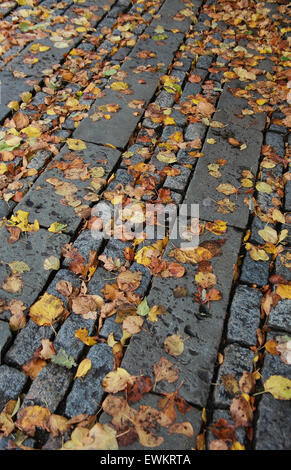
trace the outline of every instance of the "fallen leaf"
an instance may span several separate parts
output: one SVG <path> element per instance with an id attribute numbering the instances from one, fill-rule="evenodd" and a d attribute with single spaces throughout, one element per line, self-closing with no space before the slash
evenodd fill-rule
<path id="1" fill-rule="evenodd" d="M 91 368 L 92 367 L 92 363 L 90 359 L 88 358 L 86 358 L 82 360 L 77 369 L 74 379 L 84 377 Z"/>
<path id="2" fill-rule="evenodd" d="M 281 400 L 290 400 L 291 398 L 291 380 L 287 378 L 283 377 L 279 375 L 271 375 L 264 383 L 264 388 L 265 392 L 268 392 L 272 394 L 274 398 Z"/>
<path id="3" fill-rule="evenodd" d="M 167 353 L 173 356 L 178 356 L 182 354 L 184 350 L 184 343 L 180 335 L 175 334 L 167 337 L 164 342 L 164 348 Z"/>
<path id="4" fill-rule="evenodd" d="M 29 315 L 33 321 L 35 323 L 40 326 L 50 326 L 56 322 L 64 312 L 64 307 L 62 302 L 59 298 L 47 293 L 46 293 L 35 303 L 34 303 L 30 309 Z"/>
<path id="5" fill-rule="evenodd" d="M 127 387 L 128 383 L 131 378 L 131 376 L 125 369 L 121 368 L 117 368 L 117 370 L 115 371 L 109 372 L 104 378 L 102 382 L 102 386 L 104 387 L 105 392 L 112 393 L 117 393 L 122 390 L 123 390 Z"/>

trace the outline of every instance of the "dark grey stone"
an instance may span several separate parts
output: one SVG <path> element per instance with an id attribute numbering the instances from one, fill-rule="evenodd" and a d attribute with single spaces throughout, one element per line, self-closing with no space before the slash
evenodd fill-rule
<path id="1" fill-rule="evenodd" d="M 285 185 L 285 204 L 284 204 L 286 212 L 287 211 L 291 211 L 291 181 L 287 181 Z"/>
<path id="2" fill-rule="evenodd" d="M 29 76 L 24 79 L 19 79 L 15 78 L 12 72 L 7 70 L 5 70 L 0 72 L 1 92 L 0 115 L 0 119 L 3 120 L 10 112 L 10 108 L 7 107 L 7 104 L 11 101 L 18 100 L 22 99 L 18 96 L 25 92 L 33 92 L 33 86 L 26 83 L 27 80 L 29 80 Z M 22 65 L 17 69 L 22 71 Z"/>
<path id="3" fill-rule="evenodd" d="M 221 129 L 210 129 L 207 134 L 205 143 L 202 148 L 203 157 L 198 159 L 196 169 L 187 191 L 185 202 L 187 204 L 193 204 L 199 202 L 200 218 L 213 221 L 218 219 L 226 221 L 229 224 L 236 227 L 245 228 L 247 224 L 249 216 L 249 210 L 244 201 L 246 196 L 244 192 L 240 192 L 227 196 L 216 190 L 219 184 L 224 183 L 228 183 L 237 188 L 241 187 L 242 172 L 246 169 L 251 170 L 253 174 L 256 174 L 258 166 L 262 141 L 262 133 L 252 129 L 246 129 L 231 124 Z M 208 165 L 217 161 L 219 155 L 223 155 L 227 160 L 227 164 L 220 168 L 222 176 L 219 181 L 209 173 Z M 231 212 L 223 213 L 218 204 L 214 203 L 225 199 L 228 199 L 235 204 L 235 209 Z M 234 147 L 227 142 L 229 137 L 235 138 L 240 142 L 246 144 L 246 148 L 242 150 L 238 147 Z M 206 141 L 211 138 L 215 139 L 216 144 L 210 144 Z"/>
<path id="4" fill-rule="evenodd" d="M 251 258 L 249 252 L 247 252 L 244 259 L 241 271 L 240 281 L 250 284 L 254 284 L 258 286 L 263 286 L 268 283 L 269 275 L 269 271 L 270 261 L 256 261 Z"/>
<path id="5" fill-rule="evenodd" d="M 0 362 L 2 362 L 3 353 L 12 337 L 12 334 L 8 323 L 3 321 L 0 321 Z"/>
<path id="6" fill-rule="evenodd" d="M 188 168 L 177 165 L 173 165 L 173 168 L 179 169 L 181 172 L 179 175 L 175 176 L 167 176 L 167 177 L 164 183 L 164 186 L 171 189 L 179 192 L 183 192 L 185 189 L 190 176 L 191 172 Z"/>
<path id="7" fill-rule="evenodd" d="M 22 275 L 24 286 L 21 292 L 17 293 L 10 293 L 0 287 L 0 297 L 8 301 L 14 299 L 21 300 L 27 308 L 35 301 L 50 276 L 51 271 L 43 269 L 43 263 L 45 259 L 52 255 L 60 259 L 62 245 L 70 240 L 63 234 L 53 234 L 43 229 L 41 229 L 34 233 L 22 233 L 19 240 L 14 245 L 7 242 L 9 233 L 4 226 L 0 231 L 0 257 L 1 261 L 8 264 L 14 261 L 18 261 L 23 260 L 29 267 L 31 271 L 25 271 Z M 1 270 L 0 275 L 0 286 L 7 277 L 11 275 L 9 266 Z"/>
<path id="8" fill-rule="evenodd" d="M 21 392 L 27 380 L 27 378 L 24 373 L 17 370 L 6 365 L 2 365 L 0 368 L 0 412 L 3 409 L 9 400 L 17 398 Z"/>
<path id="9" fill-rule="evenodd" d="M 163 391 L 168 393 L 173 392 L 183 379 L 184 381 L 179 393 L 189 402 L 201 406 L 205 406 L 212 378 L 224 321 L 232 280 L 232 266 L 235 262 L 239 248 L 241 235 L 229 227 L 228 239 L 222 249 L 224 254 L 212 259 L 213 271 L 217 277 L 217 288 L 222 294 L 222 300 L 210 303 L 209 314 L 202 317 L 199 311 L 199 304 L 194 301 L 195 286 L 194 279 L 196 267 L 185 263 L 186 273 L 182 278 L 153 278 L 151 289 L 147 299 L 149 307 L 156 305 L 161 305 L 165 307 L 168 313 L 160 316 L 156 324 L 149 321 L 144 322 L 142 331 L 131 339 L 121 365 L 133 375 L 143 373 L 153 378 L 153 372 L 152 365 L 158 362 L 161 357 L 165 357 L 176 364 L 179 369 L 179 379 L 173 384 L 162 382 L 158 383 L 156 389 L 157 394 Z M 174 358 L 165 352 L 163 344 L 166 337 L 175 334 L 180 334 L 184 340 L 185 349 L 181 355 Z M 185 287 L 189 293 L 184 297 L 174 297 L 174 289 L 181 286 Z M 212 234 L 206 234 L 201 237 L 204 241 L 218 238 Z M 175 246 L 179 246 L 179 242 L 175 241 Z M 141 349 L 143 353 L 141 357 L 140 353 Z M 171 262 L 173 258 L 168 257 Z M 166 257 L 168 252 L 166 248 Z"/>
<path id="10" fill-rule="evenodd" d="M 204 124 L 197 122 L 198 123 L 190 124 L 188 125 L 185 131 L 185 140 L 187 141 L 191 141 L 199 138 L 200 139 L 202 140 L 204 137 L 206 133 L 207 128 Z"/>
<path id="11" fill-rule="evenodd" d="M 166 31 L 169 31 L 173 29 L 177 29 L 184 32 L 188 31 L 192 21 L 190 17 L 186 16 L 182 17 L 177 15 L 179 12 L 185 8 L 185 3 L 181 0 L 171 0 L 171 2 L 165 2 L 159 11 L 156 19 L 154 19 L 151 25 L 155 27 L 162 24 Z M 202 2 L 200 0 L 196 0 L 191 3 L 191 9 L 193 12 L 193 16 L 194 16 Z M 178 19 L 175 19 L 176 15 Z"/>
<path id="12" fill-rule="evenodd" d="M 75 336 L 77 330 L 86 328 L 89 336 L 92 336 L 94 332 L 95 321 L 91 319 L 85 319 L 82 315 L 72 313 L 66 320 L 61 327 L 55 339 L 54 344 L 57 354 L 60 349 L 64 349 L 68 355 L 72 357 L 77 361 L 85 348 L 85 344 Z"/>
<path id="13" fill-rule="evenodd" d="M 258 114 L 242 116 L 241 111 L 246 108 L 248 108 L 248 103 L 246 99 L 242 98 L 235 97 L 229 90 L 229 88 L 241 88 L 243 83 L 238 80 L 232 80 L 231 82 L 226 84 L 217 105 L 217 110 L 214 115 L 212 119 L 225 123 L 232 123 L 238 126 L 243 127 L 247 129 L 255 129 L 263 131 L 265 127 L 266 117 L 266 113 L 258 113 Z"/>
<path id="14" fill-rule="evenodd" d="M 66 403 L 65 414 L 70 417 L 83 413 L 94 415 L 100 406 L 104 391 L 102 384 L 103 379 L 113 368 L 114 363 L 113 359 L 112 350 L 107 344 L 96 344 L 90 348 L 87 358 L 91 360 L 92 366 L 85 376 L 81 378 L 76 378 L 72 389 L 67 398 Z"/>
<path id="15" fill-rule="evenodd" d="M 268 325 L 272 328 L 279 329 L 291 333 L 291 299 L 280 299 L 276 306 L 271 309 L 269 317 Z"/>
<path id="16" fill-rule="evenodd" d="M 261 292 L 255 289 L 250 288 L 246 286 L 239 285 L 236 290 L 231 306 L 229 319 L 227 329 L 227 337 L 228 341 L 242 343 L 251 346 L 256 345 L 256 331 L 260 323 L 260 303 L 262 296 Z"/>
<path id="17" fill-rule="evenodd" d="M 289 450 L 291 447 L 291 424 L 290 420 L 291 406 L 290 400 L 280 400 L 276 399 L 269 393 L 263 394 L 258 406 L 258 419 L 256 427 L 255 440 L 255 450 Z M 290 369 L 290 365 L 285 364 L 281 359 L 279 355 L 272 355 L 267 352 L 266 353 L 262 370 L 262 384 L 272 375 L 280 375 L 286 378 L 291 378 Z"/>
<path id="18" fill-rule="evenodd" d="M 245 282 L 249 284 L 255 284 L 258 286 L 263 286 L 268 283 L 269 275 L 270 261 L 256 261 L 251 258 L 249 253 L 247 252 L 244 259 L 241 271 L 240 280 L 241 282 Z"/>
<path id="19" fill-rule="evenodd" d="M 223 380 L 222 380 L 225 375 L 231 374 L 239 381 L 242 375 L 243 371 L 250 372 L 252 371 L 253 365 L 254 353 L 250 350 L 239 346 L 235 344 L 233 344 L 226 347 L 224 351 L 224 360 L 221 366 L 220 366 L 216 383 L 214 393 L 214 403 L 216 407 L 223 408 L 227 408 L 229 407 L 234 396 L 227 391 L 223 384 Z"/>
<path id="20" fill-rule="evenodd" d="M 211 65 L 213 61 L 214 57 L 210 55 L 202 55 L 204 56 L 200 56 L 196 64 L 197 67 L 200 68 L 208 70 L 208 69 Z M 195 25 L 197 28 L 198 23 Z M 209 29 L 207 28 L 205 27 L 205 29 Z"/>
<path id="21" fill-rule="evenodd" d="M 73 373 L 70 369 L 50 363 L 48 363 L 39 373 L 33 382 L 23 401 L 21 408 L 38 405 L 48 408 L 53 413 L 56 409 L 65 396 L 73 377 Z"/>
<path id="22" fill-rule="evenodd" d="M 65 178 L 64 173 L 55 168 L 52 169 L 48 168 L 45 172 L 41 174 L 30 191 L 25 196 L 17 207 L 30 213 L 30 220 L 37 218 L 41 226 L 48 227 L 54 222 L 57 222 L 68 225 L 65 231 L 72 232 L 76 231 L 82 220 L 78 214 L 74 207 L 60 203 L 64 196 L 56 194 L 54 186 L 47 181 L 50 178 L 56 178 L 65 183 L 76 186 L 77 190 L 74 194 L 75 199 L 88 206 L 88 202 L 84 197 L 91 193 L 92 194 L 99 192 L 102 188 L 102 182 L 100 185 L 100 190 L 95 190 L 93 185 L 94 175 L 87 179 L 73 179 Z M 75 152 L 78 157 L 82 158 L 90 172 L 91 168 L 102 167 L 105 172 L 103 177 L 104 181 L 116 164 L 121 153 L 116 150 L 98 146 L 93 144 L 87 143 L 87 148 L 81 151 Z M 65 145 L 54 161 L 59 162 L 65 161 L 65 156 L 69 151 L 67 145 Z"/>
<path id="23" fill-rule="evenodd" d="M 46 338 L 51 339 L 54 333 L 51 328 L 47 327 L 40 327 L 31 320 L 30 319 L 25 326 L 18 334 L 13 344 L 7 352 L 5 356 L 5 361 L 10 365 L 14 365 L 21 366 L 31 359 L 36 349 L 41 346 L 41 339 Z"/>
<path id="24" fill-rule="evenodd" d="M 284 158 L 285 152 L 285 148 L 283 136 L 277 133 L 271 132 L 267 132 L 265 137 L 266 141 L 266 145 L 269 145 L 274 148 L 275 152 L 282 158 Z"/>

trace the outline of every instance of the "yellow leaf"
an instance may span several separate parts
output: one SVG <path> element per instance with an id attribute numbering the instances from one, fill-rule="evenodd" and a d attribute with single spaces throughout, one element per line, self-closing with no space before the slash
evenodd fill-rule
<path id="1" fill-rule="evenodd" d="M 264 105 L 267 101 L 266 99 L 258 99 L 257 98 L 256 103 L 260 106 Z"/>
<path id="2" fill-rule="evenodd" d="M 241 185 L 246 188 L 249 188 L 253 186 L 253 182 L 249 179 L 247 178 L 245 178 L 241 180 Z"/>
<path id="3" fill-rule="evenodd" d="M 121 368 L 117 368 L 117 370 L 115 371 L 109 372 L 104 378 L 102 384 L 104 388 L 105 391 L 111 393 L 117 393 L 122 390 L 124 390 L 127 386 L 127 384 L 131 376 L 125 369 Z"/>
<path id="4" fill-rule="evenodd" d="M 17 427 L 23 431 L 26 435 L 33 436 L 35 433 L 36 427 L 40 428 L 45 429 L 46 424 L 47 420 L 51 414 L 49 409 L 45 408 L 41 406 L 29 406 L 20 410 L 18 416 L 17 422 Z"/>
<path id="5" fill-rule="evenodd" d="M 50 46 L 46 46 L 39 43 L 35 43 L 31 45 L 30 50 L 32 52 L 44 52 L 52 48 Z"/>
<path id="6" fill-rule="evenodd" d="M 58 270 L 60 267 L 60 262 L 59 258 L 58 258 L 54 256 L 49 256 L 51 257 L 46 258 L 43 263 L 43 268 L 46 270 Z"/>
<path id="7" fill-rule="evenodd" d="M 173 163 L 177 161 L 176 155 L 173 152 L 169 151 L 165 151 L 163 152 L 159 152 L 156 157 L 159 161 L 169 164 Z"/>
<path id="8" fill-rule="evenodd" d="M 276 244 L 278 239 L 278 235 L 276 231 L 277 230 L 275 230 L 269 226 L 266 226 L 263 230 L 259 230 L 258 233 L 264 241 L 274 244 Z"/>
<path id="9" fill-rule="evenodd" d="M 216 189 L 217 191 L 224 194 L 228 196 L 229 195 L 237 193 L 237 188 L 236 188 L 232 185 L 228 183 L 223 183 L 216 187 Z"/>
<path id="10" fill-rule="evenodd" d="M 12 101 L 10 102 L 9 102 L 7 106 L 9 107 L 7 108 L 13 109 L 11 110 L 18 111 L 19 109 L 19 105 L 18 101 Z"/>
<path id="11" fill-rule="evenodd" d="M 80 151 L 86 149 L 87 147 L 86 143 L 81 140 L 78 139 L 68 138 L 66 141 L 67 144 L 69 149 L 71 150 Z"/>
<path id="12" fill-rule="evenodd" d="M 269 377 L 264 383 L 264 388 L 265 392 L 268 392 L 272 394 L 274 398 L 281 400 L 290 400 L 291 398 L 291 380 L 287 378 L 283 377 L 279 375 L 274 375 Z"/>
<path id="13" fill-rule="evenodd" d="M 94 337 L 89 337 L 87 328 L 81 328 L 76 331 L 75 332 L 75 337 L 76 337 L 82 341 L 85 344 L 89 346 L 92 346 L 96 344 L 97 342 Z"/>
<path id="14" fill-rule="evenodd" d="M 75 375 L 74 380 L 79 377 L 84 377 L 91 368 L 92 367 L 92 363 L 90 359 L 88 358 L 84 358 L 86 359 L 82 360 L 78 367 L 78 368 Z"/>
<path id="15" fill-rule="evenodd" d="M 28 223 L 28 219 L 29 213 L 25 211 L 19 210 L 18 210 L 14 216 L 13 214 L 7 224 L 9 227 L 10 225 L 19 227 L 23 232 L 35 232 L 39 230 L 39 224 L 37 220 L 34 221 L 34 224 L 30 224 Z"/>
<path id="16" fill-rule="evenodd" d="M 112 89 L 116 91 L 120 91 L 128 89 L 128 84 L 122 81 L 117 81 L 115 82 L 114 82 L 110 85 Z"/>
<path id="17" fill-rule="evenodd" d="M 184 343 L 180 335 L 175 334 L 167 337 L 164 342 L 164 347 L 166 352 L 171 355 L 174 356 L 178 356 L 182 354 L 184 350 Z"/>
<path id="18" fill-rule="evenodd" d="M 215 220 L 213 223 L 209 222 L 207 222 L 205 226 L 206 230 L 207 230 L 217 235 L 219 235 L 225 233 L 227 230 L 227 222 L 220 220 Z"/>
<path id="19" fill-rule="evenodd" d="M 207 141 L 208 144 L 215 144 L 216 142 L 217 141 L 213 138 L 208 138 Z"/>
<path id="20" fill-rule="evenodd" d="M 1 175 L 5 174 L 8 170 L 7 171 L 7 167 L 5 163 L 0 163 L 0 175 Z"/>
<path id="21" fill-rule="evenodd" d="M 245 450 L 245 446 L 241 444 L 237 441 L 233 442 L 231 449 L 232 450 Z"/>
<path id="22" fill-rule="evenodd" d="M 268 184 L 264 182 L 258 182 L 256 185 L 256 189 L 260 192 L 264 193 L 269 194 L 272 192 L 272 187 Z"/>
<path id="23" fill-rule="evenodd" d="M 64 307 L 62 301 L 58 298 L 51 294 L 45 293 L 30 309 L 29 315 L 34 322 L 35 323 L 40 326 L 49 326 L 56 322 L 64 312 Z"/>
<path id="24" fill-rule="evenodd" d="M 291 299 L 291 285 L 283 284 L 278 284 L 276 289 L 276 293 L 282 298 L 285 299 Z"/>
<path id="25" fill-rule="evenodd" d="M 148 315 L 147 319 L 152 322 L 157 322 L 158 320 L 158 315 L 165 314 L 167 313 L 166 309 L 164 306 L 158 305 L 156 305 L 152 307 L 149 312 Z"/>
<path id="26" fill-rule="evenodd" d="M 273 220 L 284 224 L 286 221 L 284 215 L 281 213 L 279 209 L 275 208 L 274 208 L 272 212 L 272 216 Z"/>

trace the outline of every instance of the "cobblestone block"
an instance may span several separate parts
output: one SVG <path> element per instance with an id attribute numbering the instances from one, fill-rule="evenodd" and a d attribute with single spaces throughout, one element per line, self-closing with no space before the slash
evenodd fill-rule
<path id="1" fill-rule="evenodd" d="M 7 242 L 9 234 L 4 226 L 0 231 L 0 257 L 1 261 L 7 264 L 6 268 L 1 270 L 0 275 L 0 285 L 2 285 L 6 278 L 11 275 L 8 264 L 14 261 L 20 261 L 24 260 L 29 267 L 30 271 L 26 271 L 22 274 L 23 286 L 20 292 L 12 293 L 0 287 L 0 297 L 8 301 L 12 299 L 21 300 L 28 308 L 36 299 L 50 276 L 51 271 L 44 269 L 43 264 L 45 259 L 52 255 L 56 257 L 60 258 L 62 245 L 69 240 L 67 236 L 63 234 L 53 234 L 43 229 L 41 229 L 34 233 L 28 233 L 22 234 L 19 240 L 14 245 Z"/>
<path id="2" fill-rule="evenodd" d="M 0 368 L 0 413 L 9 400 L 18 398 L 18 397 L 21 392 L 27 381 L 27 378 L 25 374 L 17 370 L 6 365 L 2 365 Z"/>
<path id="3" fill-rule="evenodd" d="M 285 331 L 291 335 L 291 299 L 280 299 L 276 306 L 271 309 L 269 317 L 268 325 L 272 328 L 281 330 Z"/>
<path id="4" fill-rule="evenodd" d="M 37 348 L 41 346 L 41 339 L 46 338 L 51 339 L 54 333 L 51 328 L 47 327 L 40 327 L 31 320 L 30 319 L 25 326 L 18 334 L 12 345 L 7 352 L 4 359 L 10 365 L 15 365 L 20 367 L 32 358 L 33 354 Z"/>
<path id="5" fill-rule="evenodd" d="M 197 139 L 203 139 L 206 133 L 207 128 L 204 124 L 197 122 L 198 123 L 190 124 L 188 125 L 185 131 L 185 140 L 187 141 L 191 141 Z"/>
<path id="6" fill-rule="evenodd" d="M 189 169 L 178 165 L 173 165 L 173 168 L 179 169 L 181 172 L 180 174 L 174 177 L 168 176 L 167 177 L 164 183 L 164 186 L 171 189 L 179 192 L 183 192 L 185 189 L 191 173 Z"/>
<path id="7" fill-rule="evenodd" d="M 90 348 L 87 358 L 91 360 L 92 366 L 84 378 L 76 378 L 73 387 L 68 396 L 66 402 L 65 414 L 70 417 L 83 413 L 94 415 L 97 411 L 101 404 L 101 400 L 105 391 L 102 386 L 102 381 L 106 374 L 113 370 L 113 360 L 112 349 L 106 344 L 97 344 Z"/>
<path id="8" fill-rule="evenodd" d="M 76 249 L 77 247 L 79 254 L 85 259 L 84 264 L 88 263 L 90 254 L 90 251 L 95 251 L 99 252 L 103 243 L 103 239 L 98 237 L 98 239 L 94 234 L 94 228 L 91 230 L 87 229 L 82 231 L 78 236 L 73 244 Z M 73 260 L 65 257 L 63 261 L 63 266 L 68 267 Z"/>
<path id="9" fill-rule="evenodd" d="M 53 413 L 65 396 L 73 377 L 73 372 L 67 368 L 56 365 L 52 363 L 48 363 L 40 372 L 34 380 L 22 404 L 22 408 L 29 406 L 34 406 L 36 405 L 46 407 Z"/>
<path id="10" fill-rule="evenodd" d="M 38 219 L 40 224 L 44 227 L 49 227 L 52 223 L 57 222 L 67 225 L 64 230 L 70 232 L 75 232 L 81 222 L 81 218 L 77 212 L 78 208 L 82 203 L 88 207 L 88 202 L 84 197 L 99 191 L 102 187 L 102 183 L 98 179 L 97 184 L 100 184 L 100 189 L 95 189 L 94 182 L 94 171 L 104 170 L 103 179 L 107 177 L 114 167 L 120 157 L 120 153 L 116 150 L 98 146 L 87 143 L 87 149 L 76 152 L 78 158 L 82 159 L 89 171 L 86 179 L 73 175 L 72 180 L 69 172 L 66 178 L 66 171 L 61 172 L 56 168 L 48 169 L 36 180 L 35 185 L 26 195 L 18 206 L 19 209 L 30 212 L 30 220 Z M 48 181 L 55 181 L 56 177 L 62 183 L 69 185 L 73 188 L 73 197 L 79 204 L 76 208 L 60 203 L 64 198 L 62 191 L 57 193 L 57 188 Z M 68 153 L 68 148 L 66 145 L 54 161 L 55 165 L 68 163 L 66 156 Z"/>
<path id="11" fill-rule="evenodd" d="M 265 228 L 267 224 L 261 220 L 258 216 L 254 216 L 253 220 L 251 224 L 251 232 L 250 241 L 257 244 L 262 245 L 266 244 L 265 243 L 265 242 L 259 234 L 258 232 L 259 230 L 263 230 Z M 274 229 L 275 229 L 275 225 L 273 224 L 268 224 L 268 226 Z"/>
<path id="12" fill-rule="evenodd" d="M 260 304 L 262 296 L 261 292 L 255 289 L 250 288 L 246 286 L 239 285 L 236 290 L 231 306 L 227 330 L 227 337 L 228 341 L 241 343 L 250 346 L 256 345 L 256 331 L 260 323 Z"/>
<path id="13" fill-rule="evenodd" d="M 163 305 L 168 313 L 160 316 L 158 323 L 146 321 L 142 331 L 131 339 L 121 365 L 134 375 L 141 372 L 153 378 L 153 364 L 158 362 L 164 356 L 171 361 L 171 356 L 166 353 L 163 346 L 163 342 L 168 335 L 179 334 L 184 338 L 187 334 L 184 352 L 179 356 L 175 357 L 175 363 L 178 367 L 180 372 L 178 383 L 184 382 L 180 390 L 181 395 L 189 402 L 200 406 L 205 406 L 211 381 L 222 329 L 232 280 L 231 270 L 227 268 L 225 263 L 233 264 L 240 245 L 240 235 L 229 228 L 229 239 L 223 247 L 224 256 L 213 258 L 213 272 L 217 275 L 218 283 L 217 287 L 222 293 L 222 300 L 211 303 L 209 313 L 203 317 L 200 313 L 199 303 L 194 302 L 193 293 L 194 288 L 193 279 L 196 268 L 185 264 L 187 272 L 181 279 L 173 279 L 153 278 L 152 285 L 147 301 L 150 307 L 154 305 Z M 164 391 L 170 393 L 176 389 L 177 383 L 169 384 L 165 382 L 157 383 L 156 392 Z M 175 297 L 174 289 L 178 287 L 183 287 L 187 293 L 185 297 Z M 214 239 L 212 234 L 206 234 L 202 240 Z M 142 356 L 138 353 L 141 349 L 145 352 Z M 231 239 L 232 249 L 228 248 Z M 179 246 L 176 240 L 175 245 Z"/>
<path id="14" fill-rule="evenodd" d="M 250 284 L 254 284 L 258 286 L 263 286 L 268 283 L 269 275 L 269 270 L 270 262 L 264 261 L 256 261 L 251 258 L 248 251 L 244 258 L 243 264 L 241 270 L 240 281 Z"/>
<path id="15" fill-rule="evenodd" d="M 258 407 L 258 417 L 255 436 L 255 450 L 287 450 L 291 448 L 291 424 L 290 420 L 291 406 L 291 402 L 287 400 L 285 401 L 276 399 L 269 393 L 263 394 Z M 272 355 L 266 352 L 266 354 L 262 371 L 262 382 L 265 382 L 271 375 L 279 375 L 291 379 L 290 366 L 285 364 L 278 355 Z"/>
<path id="16" fill-rule="evenodd" d="M 3 321 L 0 321 L 0 363 L 2 363 L 3 353 L 4 353 L 7 346 L 12 337 L 12 334 L 8 323 Z"/>
<path id="17" fill-rule="evenodd" d="M 226 389 L 223 384 L 223 377 L 228 374 L 234 375 L 238 382 L 242 375 L 242 371 L 251 372 L 253 368 L 253 364 L 254 354 L 251 350 L 241 347 L 235 344 L 233 344 L 226 347 L 224 351 L 224 360 L 222 364 L 219 369 L 217 380 L 214 392 L 214 401 L 215 407 L 220 408 L 227 408 L 229 407 L 234 396 L 229 393 Z"/>
<path id="18" fill-rule="evenodd" d="M 264 130 L 265 126 L 266 118 L 266 113 L 259 113 L 252 115 L 247 115 L 242 117 L 241 111 L 246 108 L 248 108 L 248 104 L 246 99 L 236 97 L 231 93 L 230 88 L 241 88 L 242 84 L 239 80 L 233 80 L 225 86 L 217 105 L 217 110 L 214 115 L 212 119 L 225 123 L 231 123 L 243 127 L 247 129 L 256 129 L 260 131 Z"/>
<path id="19" fill-rule="evenodd" d="M 188 31 L 190 25 L 192 21 L 190 17 L 186 16 L 182 16 L 178 13 L 185 8 L 185 3 L 181 0 L 172 0 L 164 2 L 163 6 L 159 11 L 156 19 L 150 24 L 154 27 L 161 25 L 168 31 L 173 29 L 177 29 L 184 32 Z M 193 12 L 194 16 L 203 1 L 200 0 L 192 1 L 190 7 Z"/>
<path id="20" fill-rule="evenodd" d="M 249 208 L 244 204 L 245 195 L 243 192 L 229 195 L 227 196 L 216 189 L 221 183 L 228 183 L 238 189 L 241 185 L 242 173 L 244 169 L 251 168 L 253 173 L 256 174 L 259 160 L 262 141 L 262 133 L 249 129 L 246 130 L 241 127 L 229 124 L 226 128 L 220 129 L 210 129 L 207 134 L 205 143 L 202 148 L 203 157 L 198 159 L 196 169 L 187 191 L 185 202 L 187 204 L 200 203 L 200 218 L 213 221 L 220 219 L 235 227 L 245 228 L 247 224 L 249 216 Z M 227 164 L 220 167 L 221 177 L 219 180 L 210 175 L 208 165 L 215 163 L 221 154 L 227 160 Z M 243 151 L 238 147 L 234 147 L 228 143 L 228 137 L 233 137 L 247 146 Z M 225 200 L 229 200 L 235 205 L 230 208 L 225 206 Z M 209 143 L 209 139 L 214 139 L 216 143 L 213 144 Z"/>

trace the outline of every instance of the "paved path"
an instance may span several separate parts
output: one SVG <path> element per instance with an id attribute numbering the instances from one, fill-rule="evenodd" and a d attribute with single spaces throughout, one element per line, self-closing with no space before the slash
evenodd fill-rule
<path id="1" fill-rule="evenodd" d="M 291 379 L 290 367 L 269 345 L 291 332 L 290 295 L 280 294 L 290 279 L 290 256 L 287 233 L 291 207 L 291 193 L 287 159 L 288 125 L 287 83 L 289 78 L 287 3 L 221 2 L 194 0 L 160 0 L 145 2 L 125 0 L 45 1 L 5 2 L 0 11 L 3 17 L 0 35 L 0 73 L 1 89 L 0 238 L 0 404 L 2 410 L 8 401 L 21 397 L 21 408 L 14 420 L 28 438 L 19 440 L 29 447 L 59 449 L 64 439 L 69 441 L 73 423 L 62 435 L 47 425 L 39 425 L 37 433 L 27 430 L 20 418 L 28 407 L 41 406 L 51 414 L 71 418 L 80 414 L 97 415 L 100 423 L 113 422 L 104 403 L 109 399 L 102 379 L 118 366 L 134 376 L 145 375 L 155 386 L 131 407 L 138 411 L 140 405 L 160 410 L 163 394 L 176 392 L 189 405 L 188 413 L 177 403 L 175 423 L 190 422 L 191 432 L 169 432 L 169 426 L 149 425 L 162 438 L 151 448 L 164 449 L 214 448 L 241 444 L 247 449 L 290 449 L 290 400 L 276 400 L 270 393 L 260 394 L 264 383 L 272 374 Z M 93 238 L 91 229 L 100 219 L 90 210 L 102 200 L 112 208 L 120 201 L 126 208 L 160 207 L 199 204 L 200 249 L 187 257 L 179 239 L 170 240 L 159 254 L 154 235 L 151 240 L 134 240 L 128 233 L 118 238 Z M 245 425 L 238 424 L 230 410 L 239 392 L 230 393 L 245 371 L 256 381 L 256 388 L 248 393 L 252 416 Z M 128 438 L 119 438 L 120 449 L 145 449 L 129 422 L 116 425 L 116 431 L 128 433 Z M 171 362 L 178 375 L 174 380 L 156 380 L 155 367 L 163 357 Z M 213 426 L 220 418 L 237 425 L 237 435 L 225 442 Z M 141 330 L 124 338 L 126 316 L 136 316 L 144 320 Z M 163 346 L 165 339 L 175 334 L 185 349 L 175 356 Z M 62 312 L 51 322 L 36 320 L 33 310 L 56 312 L 56 304 Z M 0 448 L 16 446 L 9 432 L 2 430 L 0 417 Z M 92 367 L 84 377 L 74 378 L 78 366 L 87 357 Z M 96 340 L 86 344 L 74 335 L 80 328 Z M 154 307 L 167 311 L 154 321 L 146 314 Z M 64 351 L 71 362 L 58 365 L 53 358 Z M 49 295 L 55 306 L 38 304 Z M 45 338 L 53 353 L 41 351 Z M 122 281 L 121 272 L 133 274 Z M 141 248 L 148 259 L 141 262 Z M 140 301 L 145 308 L 140 317 Z M 232 385 L 226 386 L 227 375 Z"/>

